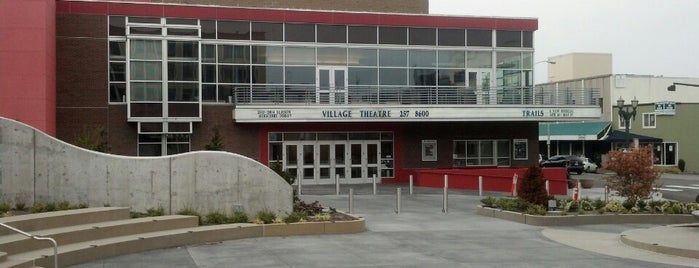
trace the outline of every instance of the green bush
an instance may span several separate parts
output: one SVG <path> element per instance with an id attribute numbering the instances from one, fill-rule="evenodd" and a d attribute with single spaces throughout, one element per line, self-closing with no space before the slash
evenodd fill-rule
<path id="1" fill-rule="evenodd" d="M 0 213 L 4 213 L 8 212 L 11 208 L 9 204 L 10 203 L 5 202 L 1 202 L 3 203 L 0 203 Z"/>
<path id="2" fill-rule="evenodd" d="M 31 210 L 32 213 L 38 213 L 46 211 L 45 205 L 43 203 L 39 202 L 35 202 L 32 207 Z"/>
<path id="3" fill-rule="evenodd" d="M 70 203 L 67 201 L 62 201 L 58 203 L 58 210 L 68 210 L 72 207 L 70 207 Z"/>
<path id="4" fill-rule="evenodd" d="M 245 212 L 239 211 L 235 211 L 229 219 L 229 222 L 232 223 L 248 223 L 249 221 L 248 216 Z"/>
<path id="5" fill-rule="evenodd" d="M 496 202 L 497 202 L 497 199 L 493 197 L 489 196 L 485 198 L 480 200 L 482 204 L 486 207 L 494 207 Z"/>
<path id="6" fill-rule="evenodd" d="M 213 225 L 216 224 L 223 224 L 228 222 L 228 218 L 223 213 L 217 212 L 212 212 L 206 215 L 206 223 L 209 224 Z"/>
<path id="7" fill-rule="evenodd" d="M 147 209 L 146 213 L 148 217 L 163 216 L 164 214 L 164 208 L 160 206 L 161 207 L 155 208 L 151 208 Z"/>
<path id="8" fill-rule="evenodd" d="M 45 206 L 45 211 L 49 212 L 54 211 L 55 211 L 57 207 L 56 204 L 57 203 L 51 202 L 47 202 Z"/>
<path id="9" fill-rule="evenodd" d="M 606 202 L 600 199 L 597 199 L 592 202 L 592 206 L 593 206 L 595 210 L 599 210 L 603 208 L 606 204 Z"/>
<path id="10" fill-rule="evenodd" d="M 276 217 L 276 214 L 273 212 L 265 210 L 264 210 L 257 213 L 255 218 L 257 219 L 255 220 L 264 224 L 268 224 L 273 223 Z"/>
<path id="11" fill-rule="evenodd" d="M 533 204 L 526 209 L 526 213 L 528 214 L 535 215 L 546 215 L 546 209 L 542 206 L 537 204 Z"/>
<path id="12" fill-rule="evenodd" d="M 605 212 L 616 213 L 623 213 L 627 210 L 625 208 L 619 200 L 611 200 L 613 201 L 609 201 L 603 208 L 603 209 Z"/>
<path id="13" fill-rule="evenodd" d="M 190 208 L 186 207 L 182 209 L 181 209 L 175 213 L 178 215 L 196 216 L 198 217 L 198 221 L 200 225 L 203 224 L 203 220 L 201 215 L 196 211 Z"/>
<path id="14" fill-rule="evenodd" d="M 15 210 L 20 211 L 24 211 L 26 208 L 26 204 L 23 202 L 16 202 L 15 205 Z"/>
<path id="15" fill-rule="evenodd" d="M 684 159 L 679 159 L 678 163 L 678 167 L 682 173 L 683 171 L 684 173 L 685 169 L 686 164 Z"/>
<path id="16" fill-rule="evenodd" d="M 76 206 L 75 204 L 75 209 L 79 209 L 88 208 L 88 204 L 84 202 L 82 202 L 78 203 Z"/>
<path id="17" fill-rule="evenodd" d="M 282 220 L 286 223 L 290 223 L 301 222 L 305 221 L 307 216 L 306 212 L 302 211 L 293 211 L 291 214 L 287 215 L 287 217 Z"/>

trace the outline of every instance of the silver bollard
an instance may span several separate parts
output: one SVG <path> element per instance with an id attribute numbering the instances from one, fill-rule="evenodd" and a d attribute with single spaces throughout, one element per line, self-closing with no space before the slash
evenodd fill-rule
<path id="1" fill-rule="evenodd" d="M 479 186 L 479 196 L 482 196 L 483 194 L 483 180 L 482 176 L 479 176 L 478 180 Z"/>
<path id="2" fill-rule="evenodd" d="M 402 188 L 398 187 L 396 193 L 396 214 L 400 214 L 401 208 L 401 189 Z"/>
<path id="3" fill-rule="evenodd" d="M 607 185 L 605 185 L 605 189 L 604 192 L 605 190 L 604 201 L 607 202 L 608 202 L 609 189 Z"/>
<path id="4" fill-rule="evenodd" d="M 302 193 L 302 179 L 297 179 L 297 194 L 300 196 Z"/>
<path id="5" fill-rule="evenodd" d="M 339 174 L 336 174 L 335 179 L 336 191 L 336 195 L 339 195 L 340 193 L 339 176 Z"/>
<path id="6" fill-rule="evenodd" d="M 444 176 L 444 181 L 443 200 L 443 213 L 448 213 L 448 176 L 446 173 Z"/>
<path id="7" fill-rule="evenodd" d="M 353 212 L 353 188 L 349 188 L 349 209 L 348 209 L 350 214 L 353 214 L 354 210 Z"/>
<path id="8" fill-rule="evenodd" d="M 377 193 L 376 178 L 377 178 L 376 174 L 373 174 L 372 181 L 373 191 L 373 195 L 376 195 Z"/>
<path id="9" fill-rule="evenodd" d="M 412 195 L 413 195 L 413 183 L 414 183 L 413 179 L 413 175 L 411 174 L 409 177 L 409 194 Z"/>
<path id="10" fill-rule="evenodd" d="M 548 196 L 549 194 L 550 196 L 550 184 L 549 180 L 545 180 L 545 188 Z"/>

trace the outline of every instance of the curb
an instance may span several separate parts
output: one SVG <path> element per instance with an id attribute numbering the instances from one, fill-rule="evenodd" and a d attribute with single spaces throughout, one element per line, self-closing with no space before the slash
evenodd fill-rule
<path id="1" fill-rule="evenodd" d="M 605 224 L 627 224 L 631 223 L 644 224 L 683 224 L 696 222 L 692 215 L 678 214 L 593 214 L 554 216 L 528 215 L 524 213 L 508 211 L 486 207 L 479 205 L 477 211 L 477 215 L 487 216 L 535 226 L 561 226 L 582 225 Z"/>

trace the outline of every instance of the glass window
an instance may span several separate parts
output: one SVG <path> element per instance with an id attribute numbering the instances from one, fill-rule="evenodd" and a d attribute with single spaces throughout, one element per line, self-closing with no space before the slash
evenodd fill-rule
<path id="1" fill-rule="evenodd" d="M 380 85 L 407 85 L 406 69 L 402 68 L 381 68 L 379 71 Z"/>
<path id="2" fill-rule="evenodd" d="M 233 96 L 235 96 L 235 92 L 234 87 L 233 85 L 218 85 L 218 97 L 219 102 L 224 102 L 228 103 L 232 102 Z"/>
<path id="3" fill-rule="evenodd" d="M 522 34 L 522 47 L 531 48 L 533 47 L 533 32 L 531 31 L 523 31 Z"/>
<path id="4" fill-rule="evenodd" d="M 352 67 L 348 69 L 348 83 L 351 85 L 377 85 L 377 68 L 358 68 Z"/>
<path id="5" fill-rule="evenodd" d="M 153 35 L 160 35 L 162 34 L 162 30 L 161 28 L 149 27 L 131 27 L 129 28 L 130 34 Z"/>
<path id="6" fill-rule="evenodd" d="M 185 29 L 171 28 L 167 28 L 167 35 L 180 36 L 194 36 L 198 37 L 199 35 L 199 31 L 196 29 Z"/>
<path id="7" fill-rule="evenodd" d="M 161 19 L 160 18 L 146 17 L 129 17 L 129 23 L 135 23 L 154 24 L 159 24 L 161 23 Z"/>
<path id="8" fill-rule="evenodd" d="M 215 63 L 216 61 L 216 45 L 210 44 L 202 44 L 202 62 L 207 63 Z"/>
<path id="9" fill-rule="evenodd" d="M 187 102 L 193 102 L 198 101 L 198 83 L 174 83 L 170 82 L 168 85 L 168 101 Z"/>
<path id="10" fill-rule="evenodd" d="M 403 27 L 379 27 L 379 44 L 388 44 L 407 45 L 407 28 Z"/>
<path id="11" fill-rule="evenodd" d="M 533 69 L 533 53 L 529 52 L 523 52 L 522 55 L 522 68 L 525 69 Z"/>
<path id="12" fill-rule="evenodd" d="M 462 69 L 438 69 L 438 85 L 443 86 L 449 86 L 454 85 L 461 86 L 465 85 L 465 71 Z"/>
<path id="13" fill-rule="evenodd" d="M 521 31 L 516 31 L 498 30 L 497 33 L 496 37 L 497 41 L 497 47 L 521 47 Z"/>
<path id="14" fill-rule="evenodd" d="M 130 47 L 130 59 L 150 59 L 157 60 L 162 59 L 162 50 L 161 41 L 157 40 L 131 40 Z"/>
<path id="15" fill-rule="evenodd" d="M 215 83 L 216 81 L 216 65 L 210 64 L 202 64 L 202 82 L 207 83 Z"/>
<path id="16" fill-rule="evenodd" d="M 387 66 L 406 67 L 407 65 L 407 50 L 400 50 L 380 49 L 379 52 L 379 65 L 383 67 L 383 66 Z"/>
<path id="17" fill-rule="evenodd" d="M 202 86 L 202 100 L 206 102 L 214 102 L 217 100 L 216 95 L 216 85 L 213 85 L 205 84 L 203 85 Z"/>
<path id="18" fill-rule="evenodd" d="M 214 20 L 202 20 L 200 21 L 201 29 L 201 38 L 204 39 L 216 39 L 216 33 L 217 35 L 216 26 L 216 21 Z"/>
<path id="19" fill-rule="evenodd" d="M 126 53 L 125 42 L 121 41 L 110 41 L 109 44 L 109 60 L 113 60 L 124 61 L 126 58 Z"/>
<path id="20" fill-rule="evenodd" d="M 252 66 L 253 74 L 252 72 L 253 78 L 253 83 L 260 84 L 279 84 L 283 83 L 283 67 L 279 66 Z"/>
<path id="21" fill-rule="evenodd" d="M 311 84 L 315 85 L 316 81 L 315 80 L 315 67 L 286 67 L 286 84 Z"/>
<path id="22" fill-rule="evenodd" d="M 160 83 L 131 82 L 130 87 L 130 97 L 131 101 L 162 101 L 161 88 L 162 84 Z"/>
<path id="23" fill-rule="evenodd" d="M 428 45 L 432 46 L 436 44 L 436 28 L 409 28 L 409 45 Z"/>
<path id="24" fill-rule="evenodd" d="M 468 51 L 467 54 L 467 67 L 470 68 L 491 68 L 492 66 L 492 52 L 486 51 Z"/>
<path id="25" fill-rule="evenodd" d="M 656 126 L 656 114 L 654 113 L 643 113 L 643 127 L 646 128 L 655 128 Z"/>
<path id="26" fill-rule="evenodd" d="M 250 62 L 250 48 L 251 47 L 247 46 L 218 45 L 218 63 L 228 63 L 249 64 Z"/>
<path id="27" fill-rule="evenodd" d="M 436 67 L 436 51 L 432 50 L 409 50 L 409 67 Z"/>
<path id="28" fill-rule="evenodd" d="M 173 81 L 199 81 L 198 73 L 199 69 L 199 64 L 196 62 L 168 62 L 168 80 Z"/>
<path id="29" fill-rule="evenodd" d="M 166 18 L 166 24 L 179 25 L 198 25 L 198 23 L 197 19 L 193 19 L 173 18 Z"/>
<path id="30" fill-rule="evenodd" d="M 347 65 L 347 48 L 338 48 L 318 47 L 317 50 L 317 65 Z"/>
<path id="31" fill-rule="evenodd" d="M 250 66 L 238 65 L 219 65 L 219 70 L 218 83 L 250 83 Z"/>
<path id="32" fill-rule="evenodd" d="M 370 44 L 377 44 L 377 28 L 374 26 L 348 26 L 348 35 L 349 43 Z"/>
<path id="33" fill-rule="evenodd" d="M 466 64 L 465 55 L 465 51 L 455 51 L 441 50 L 437 52 L 438 54 L 438 67 L 445 68 L 465 68 Z"/>
<path id="34" fill-rule="evenodd" d="M 273 41 L 283 41 L 283 23 L 253 22 L 251 23 L 252 30 L 252 40 Z"/>
<path id="35" fill-rule="evenodd" d="M 333 25 L 317 24 L 317 42 L 322 43 L 347 43 L 347 27 L 344 25 Z"/>
<path id="36" fill-rule="evenodd" d="M 315 65 L 316 61 L 315 56 L 315 49 L 306 47 L 287 47 L 285 57 L 286 55 L 286 65 Z"/>
<path id="37" fill-rule="evenodd" d="M 465 29 L 438 29 L 438 46 L 465 46 Z"/>
<path id="38" fill-rule="evenodd" d="M 112 36 L 125 36 L 125 17 L 123 16 L 110 16 L 109 19 L 109 35 Z"/>
<path id="39" fill-rule="evenodd" d="M 361 49 L 349 48 L 348 65 L 351 66 L 377 66 L 377 49 Z"/>
<path id="40" fill-rule="evenodd" d="M 112 102 L 125 102 L 126 90 L 126 83 L 110 83 L 109 85 L 110 89 L 109 94 L 109 101 Z"/>
<path id="41" fill-rule="evenodd" d="M 162 80 L 162 75 L 161 62 L 150 62 L 130 61 L 130 80 Z"/>
<path id="42" fill-rule="evenodd" d="M 497 68 L 510 69 L 519 69 L 521 66 L 521 53 L 519 52 L 497 52 L 496 56 Z"/>
<path id="43" fill-rule="evenodd" d="M 198 46 L 197 42 L 179 41 L 168 41 L 168 60 L 198 60 Z"/>
<path id="44" fill-rule="evenodd" d="M 218 39 L 241 40 L 250 40 L 250 23 L 246 21 L 218 21 L 217 34 L 218 32 Z"/>
<path id="45" fill-rule="evenodd" d="M 118 81 L 126 81 L 126 76 L 125 71 L 126 73 L 125 67 L 125 63 L 121 62 L 113 62 L 109 64 L 110 70 L 109 82 Z"/>
<path id="46" fill-rule="evenodd" d="M 471 29 L 467 30 L 467 46 L 484 46 L 491 47 L 492 45 L 492 30 L 476 30 Z"/>
<path id="47" fill-rule="evenodd" d="M 285 41 L 294 42 L 315 42 L 315 24 L 303 24 L 287 23 L 285 26 Z"/>
<path id="48" fill-rule="evenodd" d="M 252 46 L 252 60 L 253 64 L 283 64 L 283 47 L 279 46 Z"/>
<path id="49" fill-rule="evenodd" d="M 427 86 L 432 86 L 436 85 L 436 69 L 410 69 L 409 73 L 410 81 L 410 85 Z"/>

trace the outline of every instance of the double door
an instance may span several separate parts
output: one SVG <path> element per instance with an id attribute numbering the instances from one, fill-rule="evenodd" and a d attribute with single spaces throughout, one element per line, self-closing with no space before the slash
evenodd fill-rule
<path id="1" fill-rule="evenodd" d="M 337 175 L 344 183 L 369 183 L 375 173 L 378 177 L 380 173 L 379 166 L 380 152 L 379 141 L 295 141 L 293 142 L 285 142 L 283 148 L 283 156 L 284 169 L 297 176 L 297 181 L 300 179 L 302 184 L 330 184 L 334 183 L 334 179 Z"/>
<path id="2" fill-rule="evenodd" d="M 323 104 L 346 104 L 348 100 L 347 87 L 347 67 L 341 66 L 318 66 L 316 76 L 316 103 Z"/>

